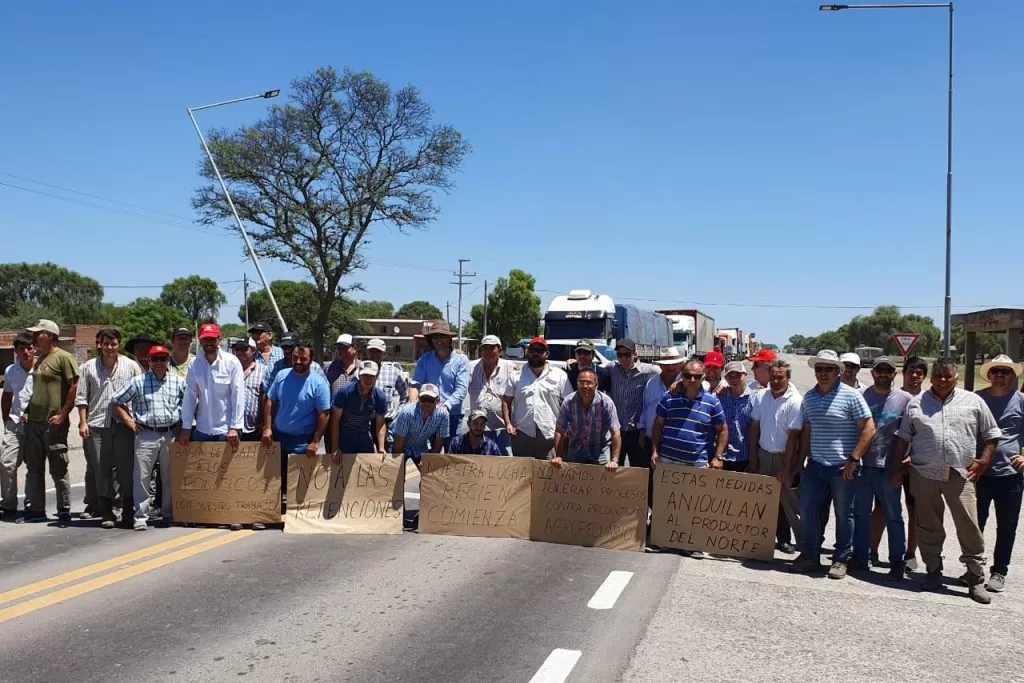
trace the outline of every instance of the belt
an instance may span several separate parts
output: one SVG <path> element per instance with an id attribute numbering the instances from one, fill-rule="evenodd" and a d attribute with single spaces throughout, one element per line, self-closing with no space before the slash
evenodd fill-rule
<path id="1" fill-rule="evenodd" d="M 164 433 L 172 431 L 182 426 L 180 421 L 171 425 L 162 427 L 152 427 L 139 422 L 139 425 L 143 431 L 148 431 L 158 433 Z"/>

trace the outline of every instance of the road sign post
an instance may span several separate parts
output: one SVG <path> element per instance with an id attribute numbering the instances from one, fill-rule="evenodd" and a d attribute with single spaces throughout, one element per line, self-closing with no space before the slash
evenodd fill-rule
<path id="1" fill-rule="evenodd" d="M 919 341 L 920 335 L 916 333 L 893 333 L 892 338 L 903 355 L 905 360 L 909 356 L 912 350 Z"/>

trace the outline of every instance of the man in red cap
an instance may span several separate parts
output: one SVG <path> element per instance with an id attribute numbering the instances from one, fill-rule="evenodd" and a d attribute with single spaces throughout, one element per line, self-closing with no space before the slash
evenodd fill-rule
<path id="1" fill-rule="evenodd" d="M 182 406 L 182 419 L 183 429 L 179 432 L 177 442 L 185 446 L 193 438 L 198 441 L 227 441 L 233 449 L 237 449 L 244 422 L 244 402 L 245 398 L 244 371 L 238 358 L 220 349 L 221 334 L 217 324 L 207 323 L 199 328 L 199 340 L 203 353 L 196 357 L 187 374 L 185 395 Z M 190 434 L 189 428 L 194 419 L 195 425 Z"/>
<path id="2" fill-rule="evenodd" d="M 770 376 L 770 369 L 771 363 L 777 360 L 778 356 L 776 352 L 771 350 L 762 348 L 753 356 L 748 357 L 747 360 L 752 363 L 754 379 L 747 384 L 751 392 L 756 392 L 769 386 Z"/>
<path id="3" fill-rule="evenodd" d="M 534 337 L 527 346 L 527 364 L 516 381 L 511 381 L 505 391 L 503 413 L 506 429 L 512 440 L 513 455 L 545 460 L 554 457 L 554 438 L 557 419 L 564 399 L 573 392 L 566 372 L 547 363 L 549 352 L 546 340 L 542 337 Z"/>
<path id="4" fill-rule="evenodd" d="M 706 354 L 704 361 L 704 365 L 705 379 L 703 383 L 704 390 L 715 394 L 728 387 L 722 375 L 725 364 L 725 357 L 720 351 L 713 351 Z"/>

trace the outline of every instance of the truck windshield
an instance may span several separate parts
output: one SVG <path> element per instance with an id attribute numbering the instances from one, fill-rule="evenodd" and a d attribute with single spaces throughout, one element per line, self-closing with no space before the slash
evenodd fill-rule
<path id="1" fill-rule="evenodd" d="M 551 320 L 545 322 L 544 335 L 547 339 L 579 340 L 588 339 L 595 341 L 606 339 L 607 319 L 597 319 L 593 320 Z"/>
<path id="2" fill-rule="evenodd" d="M 688 345 L 692 337 L 692 333 L 688 331 L 684 331 L 680 332 L 673 332 L 673 341 L 675 346 L 684 346 Z"/>

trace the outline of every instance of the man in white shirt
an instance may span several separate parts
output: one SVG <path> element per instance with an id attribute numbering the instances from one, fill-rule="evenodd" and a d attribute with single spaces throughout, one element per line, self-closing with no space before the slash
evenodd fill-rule
<path id="1" fill-rule="evenodd" d="M 511 451 L 511 440 L 505 429 L 503 413 L 503 398 L 508 387 L 516 382 L 516 366 L 509 361 L 501 358 L 502 348 L 500 338 L 495 335 L 486 335 L 481 340 L 479 347 L 479 360 L 471 362 L 468 395 L 470 406 L 470 412 L 482 410 L 486 413 L 487 423 L 484 435 L 496 442 L 503 455 L 508 455 Z"/>
<path id="2" fill-rule="evenodd" d="M 244 371 L 239 360 L 235 356 L 220 349 L 221 334 L 218 326 L 212 323 L 201 325 L 198 336 L 203 353 L 196 357 L 187 374 L 185 394 L 182 405 L 182 428 L 177 438 L 179 444 L 186 445 L 193 438 L 197 441 L 227 441 L 233 449 L 237 449 L 244 422 L 244 402 L 245 398 Z M 191 433 L 187 426 L 192 424 L 195 419 L 195 425 Z"/>
<path id="3" fill-rule="evenodd" d="M 798 545 L 803 541 L 799 513 L 799 501 L 792 487 L 795 474 L 796 452 L 803 423 L 801 395 L 791 383 L 791 367 L 786 361 L 776 360 L 770 364 L 768 388 L 758 392 L 752 401 L 751 414 L 752 420 L 748 440 L 750 451 L 748 471 L 777 478 L 782 485 L 780 504 L 776 534 L 776 548 L 787 554 L 793 554 L 796 550 L 791 542 L 791 532 L 795 534 Z"/>
<path id="4" fill-rule="evenodd" d="M 24 439 L 24 411 L 32 393 L 32 374 L 36 360 L 32 335 L 28 333 L 21 333 L 14 339 L 15 362 L 6 368 L 2 398 L 0 402 L 4 424 L 4 432 L 0 449 L 0 519 L 11 521 L 22 521 L 17 516 L 18 483 L 17 472 L 23 461 Z"/>
<path id="5" fill-rule="evenodd" d="M 503 400 L 503 416 L 506 430 L 512 439 L 513 455 L 546 460 L 554 457 L 554 437 L 556 422 L 563 400 L 573 392 L 566 373 L 548 363 L 548 344 L 541 336 L 530 341 L 527 350 L 527 366 L 523 368 L 518 380 L 508 385 Z"/>

